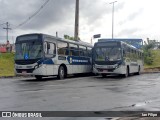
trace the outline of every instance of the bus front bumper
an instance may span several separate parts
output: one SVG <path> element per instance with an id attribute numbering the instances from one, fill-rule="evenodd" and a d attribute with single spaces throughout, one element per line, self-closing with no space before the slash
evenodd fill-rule
<path id="1" fill-rule="evenodd" d="M 93 67 L 93 73 L 98 74 L 124 74 L 126 73 L 125 69 L 126 70 L 125 66 L 120 66 L 116 68 L 108 69 L 106 66 L 106 69 L 104 65 L 103 68 L 97 67 L 98 68 Z"/>

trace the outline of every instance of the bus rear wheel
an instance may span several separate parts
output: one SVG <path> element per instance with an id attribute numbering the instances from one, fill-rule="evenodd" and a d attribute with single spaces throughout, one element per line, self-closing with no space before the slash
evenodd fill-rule
<path id="1" fill-rule="evenodd" d="M 63 66 L 60 66 L 58 72 L 58 79 L 62 80 L 63 79 L 65 78 L 65 70 Z"/>
<path id="2" fill-rule="evenodd" d="M 138 72 L 134 74 L 139 75 L 140 75 L 140 69 L 141 69 L 139 65 L 138 70 Z"/>

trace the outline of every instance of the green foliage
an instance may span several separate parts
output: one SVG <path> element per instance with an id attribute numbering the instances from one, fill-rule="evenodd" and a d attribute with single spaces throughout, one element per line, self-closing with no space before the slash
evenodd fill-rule
<path id="1" fill-rule="evenodd" d="M 151 44 L 146 45 L 143 47 L 144 55 L 144 63 L 147 65 L 152 65 L 153 63 L 153 58 L 154 60 L 153 55 L 151 52 L 151 48 L 152 50 L 154 48 L 154 44 L 150 43 Z"/>
<path id="2" fill-rule="evenodd" d="M 145 64 L 150 65 L 154 64 L 153 63 L 153 57 L 146 56 L 144 60 Z"/>
<path id="3" fill-rule="evenodd" d="M 72 37 L 68 35 L 64 35 L 64 38 L 70 40 L 75 40 L 74 37 Z M 80 40 L 80 38 L 77 39 Z"/>
<path id="4" fill-rule="evenodd" d="M 153 49 L 155 47 L 155 43 L 148 43 L 150 44 L 144 45 L 143 49 L 146 50 Z"/>
<path id="5" fill-rule="evenodd" d="M 0 53 L 0 76 L 14 76 L 14 53 Z"/>
<path id="6" fill-rule="evenodd" d="M 145 63 L 145 68 L 155 68 L 160 67 L 160 50 L 150 50 L 152 57 L 153 61 L 151 65 Z M 146 58 L 149 59 L 151 58 Z"/>

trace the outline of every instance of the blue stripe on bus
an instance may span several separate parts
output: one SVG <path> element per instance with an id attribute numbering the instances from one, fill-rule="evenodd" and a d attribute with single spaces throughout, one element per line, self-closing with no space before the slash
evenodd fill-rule
<path id="1" fill-rule="evenodd" d="M 41 59 L 37 61 L 38 65 L 43 64 L 54 64 L 53 60 L 50 58 L 44 58 L 46 59 Z"/>
<path id="2" fill-rule="evenodd" d="M 42 64 L 43 63 L 43 59 L 41 59 L 37 61 L 38 65 Z"/>
<path id="3" fill-rule="evenodd" d="M 54 64 L 53 60 L 51 59 L 45 59 L 43 62 L 43 64 Z"/>
<path id="4" fill-rule="evenodd" d="M 68 63 L 72 65 L 91 65 L 91 63 L 90 58 L 82 57 L 72 56 L 68 56 L 67 59 Z"/>

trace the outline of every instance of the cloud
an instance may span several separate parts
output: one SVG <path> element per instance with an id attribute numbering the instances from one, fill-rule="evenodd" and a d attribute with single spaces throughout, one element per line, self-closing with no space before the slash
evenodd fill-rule
<path id="1" fill-rule="evenodd" d="M 116 3 L 115 4 L 115 12 L 119 12 L 118 11 L 123 9 L 125 5 L 125 2 L 119 2 L 121 3 L 118 2 Z"/>
<path id="2" fill-rule="evenodd" d="M 115 19 L 114 24 L 115 28 L 114 30 L 115 36 L 126 36 L 139 35 L 139 37 L 142 33 L 144 38 L 146 34 L 147 37 L 154 36 L 158 36 L 159 26 L 158 28 L 160 18 L 158 16 L 159 4 L 155 0 L 154 2 L 150 0 L 148 1 L 140 0 L 142 1 L 134 0 L 122 0 L 115 3 Z M 61 38 L 65 34 L 72 36 L 74 35 L 75 9 L 75 0 L 51 0 L 36 16 L 29 20 L 26 24 L 22 26 L 17 29 L 13 29 L 9 31 L 9 36 L 16 36 L 21 34 L 32 33 L 45 33 L 54 35 L 57 30 Z M 112 5 L 108 3 L 112 2 L 112 0 L 79 0 L 80 4 L 79 33 L 81 39 L 89 40 L 93 34 L 102 34 L 102 36 L 109 37 L 111 36 L 112 18 Z M 11 29 L 23 22 L 36 12 L 46 0 L 0 0 L 0 24 L 4 22 L 9 22 Z M 2 29 L 5 25 L 0 26 L 0 36 L 6 36 L 6 31 Z"/>
<path id="3" fill-rule="evenodd" d="M 112 14 L 112 4 L 111 6 L 108 2 L 104 2 L 104 0 L 94 0 L 94 3 L 93 0 L 81 0 L 82 5 L 81 3 L 80 7 L 81 5 L 80 10 L 80 14 L 83 19 L 85 19 L 86 23 L 86 24 L 90 26 L 91 25 L 96 24 L 96 22 L 100 22 L 102 18 L 104 18 L 105 15 Z M 123 8 L 124 6 L 124 2 L 118 3 L 119 2 L 115 3 L 115 12 L 116 12 Z"/>
<path id="4" fill-rule="evenodd" d="M 137 28 L 131 28 L 133 29 L 129 28 L 131 29 L 124 29 L 119 32 L 116 36 L 125 36 L 129 37 L 130 36 L 134 36 L 136 32 L 137 34 L 137 32 L 141 30 Z"/>
<path id="5" fill-rule="evenodd" d="M 135 19 L 136 19 L 136 17 L 142 14 L 143 10 L 142 8 L 137 11 L 133 13 L 128 16 L 128 20 L 131 21 Z"/>
<path id="6" fill-rule="evenodd" d="M 41 11 L 33 18 L 24 25 L 25 26 L 20 27 L 20 29 L 43 29 L 46 27 L 53 25 L 60 24 L 65 21 L 70 21 L 74 15 L 74 0 L 50 0 L 50 2 L 44 7 L 42 11 Z M 39 0 L 17 0 L 11 1 L 7 0 L 3 1 L 5 0 L 1 1 L 1 6 L 0 6 L 2 11 L 0 12 L 0 16 L 3 16 L 3 20 L 4 18 L 7 22 L 8 21 L 14 25 L 13 27 L 19 25 L 17 24 L 21 24 L 23 22 L 36 12 L 44 2 L 44 0 L 43 1 Z M 68 19 L 69 18 L 71 19 Z"/>
<path id="7" fill-rule="evenodd" d="M 128 16 L 125 20 L 119 22 L 119 25 L 122 25 L 126 23 L 134 20 L 139 16 L 142 14 L 143 10 L 142 8 L 138 10 L 137 11 L 130 14 Z"/>

